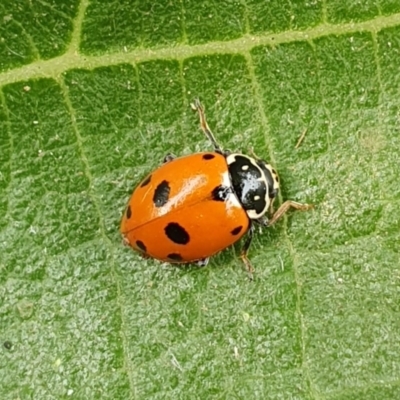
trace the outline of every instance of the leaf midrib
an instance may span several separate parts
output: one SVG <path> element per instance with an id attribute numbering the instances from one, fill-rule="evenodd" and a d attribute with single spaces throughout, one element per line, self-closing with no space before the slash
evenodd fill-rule
<path id="1" fill-rule="evenodd" d="M 228 41 L 217 41 L 196 45 L 181 44 L 155 49 L 137 48 L 131 51 L 124 51 L 94 56 L 79 53 L 79 45 L 81 29 L 87 1 L 83 1 L 74 24 L 74 30 L 71 36 L 71 41 L 67 50 L 63 55 L 47 60 L 39 60 L 28 65 L 0 73 L 0 87 L 8 84 L 31 79 L 44 78 L 59 78 L 62 74 L 71 69 L 90 69 L 127 63 L 139 63 L 152 60 L 167 59 L 183 60 L 189 57 L 219 54 L 246 54 L 259 45 L 272 47 L 281 44 L 299 41 L 308 41 L 330 35 L 341 35 L 362 32 L 368 32 L 375 35 L 383 29 L 400 25 L 400 13 L 387 16 L 382 16 L 358 23 L 334 24 L 324 23 L 312 28 L 299 31 L 290 30 L 279 33 L 269 33 L 257 35 L 245 35 L 240 38 Z"/>

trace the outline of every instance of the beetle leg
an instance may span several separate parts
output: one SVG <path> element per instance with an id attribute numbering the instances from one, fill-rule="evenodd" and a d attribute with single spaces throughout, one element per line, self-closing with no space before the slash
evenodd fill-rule
<path id="1" fill-rule="evenodd" d="M 263 216 L 255 220 L 254 221 L 261 225 L 263 227 L 268 227 L 269 225 L 269 221 L 267 217 Z"/>
<path id="2" fill-rule="evenodd" d="M 191 104 L 191 108 L 195 111 L 197 111 L 199 115 L 201 128 L 204 133 L 211 142 L 213 146 L 215 151 L 221 154 L 225 154 L 221 148 L 218 144 L 212 132 L 209 127 L 205 117 L 204 108 L 201 103 L 199 99 L 195 99 L 193 103 Z"/>
<path id="3" fill-rule="evenodd" d="M 253 275 L 254 269 L 252 266 L 250 261 L 247 256 L 249 248 L 251 244 L 253 237 L 254 229 L 254 225 L 250 225 L 245 243 L 244 243 L 240 256 L 245 266 L 250 280 L 253 280 Z"/>
<path id="4" fill-rule="evenodd" d="M 175 159 L 177 157 L 173 154 L 169 153 L 164 157 L 163 162 L 163 163 L 167 163 Z"/>
<path id="5" fill-rule="evenodd" d="M 268 212 L 271 215 L 275 214 L 274 213 L 274 207 L 273 205 L 275 198 L 274 196 L 272 199 L 271 197 L 271 200 Z"/>
<path id="6" fill-rule="evenodd" d="M 203 267 L 207 266 L 207 265 L 209 261 L 209 257 L 206 258 L 202 259 L 201 259 L 197 261 L 196 260 L 196 265 L 199 267 Z"/>
<path id="7" fill-rule="evenodd" d="M 314 206 L 309 204 L 304 204 L 289 200 L 288 200 L 283 203 L 273 215 L 271 219 L 269 221 L 268 225 L 272 225 L 279 219 L 291 208 L 293 208 L 297 210 L 305 211 L 310 209 Z"/>

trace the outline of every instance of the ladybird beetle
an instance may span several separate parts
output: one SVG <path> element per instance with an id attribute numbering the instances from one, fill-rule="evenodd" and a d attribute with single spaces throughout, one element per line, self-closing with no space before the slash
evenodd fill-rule
<path id="1" fill-rule="evenodd" d="M 120 229 L 126 243 L 144 256 L 172 263 L 196 263 L 200 266 L 206 265 L 211 256 L 230 246 L 247 234 L 240 257 L 251 275 L 252 267 L 247 255 L 253 236 L 255 223 L 264 226 L 271 226 L 291 207 L 300 210 L 308 210 L 312 206 L 291 201 L 284 202 L 269 221 L 266 216 L 267 211 L 272 211 L 272 204 L 279 191 L 279 179 L 275 170 L 269 164 L 258 158 L 223 150 L 218 144 L 206 121 L 203 107 L 198 99 L 190 106 L 199 113 L 201 128 L 215 149 L 211 152 L 201 152 L 177 158 L 171 155 L 165 157 L 164 164 L 144 178 L 132 194 L 123 216 Z"/>

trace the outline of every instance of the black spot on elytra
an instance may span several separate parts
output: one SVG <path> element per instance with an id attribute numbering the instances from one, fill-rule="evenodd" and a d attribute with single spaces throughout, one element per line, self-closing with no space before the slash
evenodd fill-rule
<path id="1" fill-rule="evenodd" d="M 149 175 L 140 185 L 140 187 L 143 187 L 149 184 L 151 180 L 152 175 Z"/>
<path id="2" fill-rule="evenodd" d="M 156 207 L 160 207 L 164 206 L 167 202 L 169 197 L 170 189 L 169 183 L 165 180 L 164 179 L 157 187 L 154 193 L 153 198 L 153 202 Z"/>
<path id="3" fill-rule="evenodd" d="M 272 173 L 276 175 L 277 175 L 277 171 L 274 169 L 272 169 Z"/>
<path id="4" fill-rule="evenodd" d="M 205 154 L 201 157 L 205 160 L 210 160 L 216 157 L 214 156 L 216 155 L 210 154 Z"/>
<path id="5" fill-rule="evenodd" d="M 136 246 L 141 250 L 144 252 L 146 252 L 147 249 L 145 245 L 142 241 L 138 240 L 136 242 Z"/>
<path id="6" fill-rule="evenodd" d="M 182 261 L 183 258 L 182 257 L 179 253 L 172 253 L 167 255 L 167 258 L 173 261 Z"/>
<path id="7" fill-rule="evenodd" d="M 215 187 L 212 192 L 212 199 L 216 201 L 225 201 L 228 197 L 231 192 L 231 188 L 226 186 L 220 185 L 216 187 Z"/>
<path id="8" fill-rule="evenodd" d="M 128 205 L 126 212 L 126 218 L 129 219 L 130 219 L 132 214 L 130 205 Z"/>
<path id="9" fill-rule="evenodd" d="M 184 245 L 188 243 L 190 241 L 190 237 L 186 230 L 180 225 L 177 223 L 172 222 L 174 223 L 169 223 L 165 228 L 165 232 L 168 238 L 175 243 Z"/>
<path id="10" fill-rule="evenodd" d="M 239 226 L 235 228 L 231 231 L 232 236 L 233 235 L 238 235 L 241 231 L 243 227 L 244 226 Z"/>
<path id="11" fill-rule="evenodd" d="M 275 178 L 278 183 L 279 181 L 279 176 L 277 175 L 276 174 Z"/>

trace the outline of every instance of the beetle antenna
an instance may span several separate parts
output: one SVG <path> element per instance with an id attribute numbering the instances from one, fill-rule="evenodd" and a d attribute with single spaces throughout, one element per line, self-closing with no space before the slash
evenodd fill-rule
<path id="1" fill-rule="evenodd" d="M 204 108 L 199 99 L 195 99 L 193 103 L 191 103 L 191 108 L 195 111 L 197 111 L 199 115 L 201 128 L 204 133 L 211 142 L 215 150 L 216 151 L 222 154 L 223 152 L 221 148 L 218 144 L 212 132 L 209 127 L 205 117 Z"/>
<path id="2" fill-rule="evenodd" d="M 253 148 L 252 146 L 248 149 L 250 150 L 248 150 L 252 157 L 258 161 L 262 161 L 255 153 Z"/>

